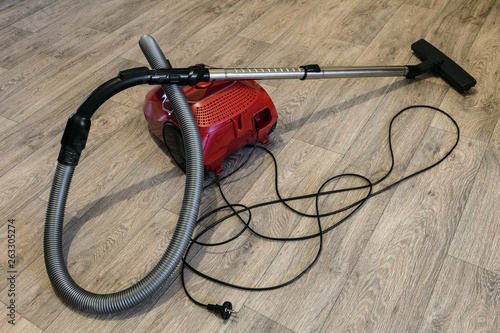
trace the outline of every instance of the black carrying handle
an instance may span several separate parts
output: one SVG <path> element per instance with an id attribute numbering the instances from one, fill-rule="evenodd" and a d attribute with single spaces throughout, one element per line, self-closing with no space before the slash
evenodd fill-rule
<path id="1" fill-rule="evenodd" d="M 423 61 L 421 64 L 414 66 L 408 66 L 409 70 L 408 74 L 405 76 L 408 78 L 413 78 L 418 75 L 428 72 L 432 72 L 438 75 L 459 92 L 464 93 L 474 86 L 477 82 L 473 77 L 455 62 L 438 49 L 424 39 L 421 39 L 411 45 L 411 48 L 418 58 Z"/>

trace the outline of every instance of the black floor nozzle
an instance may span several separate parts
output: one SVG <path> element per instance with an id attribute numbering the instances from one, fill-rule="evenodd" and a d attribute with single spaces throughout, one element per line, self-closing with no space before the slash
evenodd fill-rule
<path id="1" fill-rule="evenodd" d="M 432 72 L 438 75 L 442 78 L 455 89 L 461 93 L 464 93 L 474 86 L 477 82 L 474 78 L 455 62 L 438 49 L 424 39 L 422 39 L 414 43 L 413 43 L 411 47 L 416 56 L 423 61 L 421 64 L 413 66 L 408 66 L 409 72 L 406 77 L 409 78 L 413 78 L 418 75 L 428 72 Z"/>

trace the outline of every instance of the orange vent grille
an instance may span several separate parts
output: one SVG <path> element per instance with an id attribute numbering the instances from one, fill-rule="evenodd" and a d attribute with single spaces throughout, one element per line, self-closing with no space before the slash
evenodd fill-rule
<path id="1" fill-rule="evenodd" d="M 208 126 L 216 124 L 228 119 L 246 109 L 249 105 L 253 103 L 256 98 L 256 91 L 244 85 L 237 83 L 231 90 L 226 93 L 218 95 L 218 97 L 208 103 L 195 107 L 194 114 L 197 124 L 203 126 Z"/>

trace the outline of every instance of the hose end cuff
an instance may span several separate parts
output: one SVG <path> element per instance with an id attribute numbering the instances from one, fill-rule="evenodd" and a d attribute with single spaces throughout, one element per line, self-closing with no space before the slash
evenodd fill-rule
<path id="1" fill-rule="evenodd" d="M 62 148 L 59 153 L 58 159 L 57 159 L 59 163 L 68 166 L 77 166 L 79 162 L 80 156 L 81 155 L 74 152 L 68 151 Z"/>
<path id="2" fill-rule="evenodd" d="M 85 147 L 90 129 L 91 124 L 90 119 L 75 112 L 69 117 L 61 142 L 61 148 L 58 159 L 58 162 L 64 165 L 73 166 L 79 165 L 78 164 L 81 153 Z"/>

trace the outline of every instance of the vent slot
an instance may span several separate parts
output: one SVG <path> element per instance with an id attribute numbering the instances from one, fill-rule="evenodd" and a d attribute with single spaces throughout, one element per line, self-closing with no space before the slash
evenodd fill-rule
<path id="1" fill-rule="evenodd" d="M 197 124 L 203 126 L 208 126 L 217 124 L 230 118 L 244 110 L 255 101 L 257 93 L 254 90 L 240 83 L 238 83 L 234 88 L 227 92 L 218 96 L 210 102 L 204 105 L 195 107 L 194 114 Z"/>

